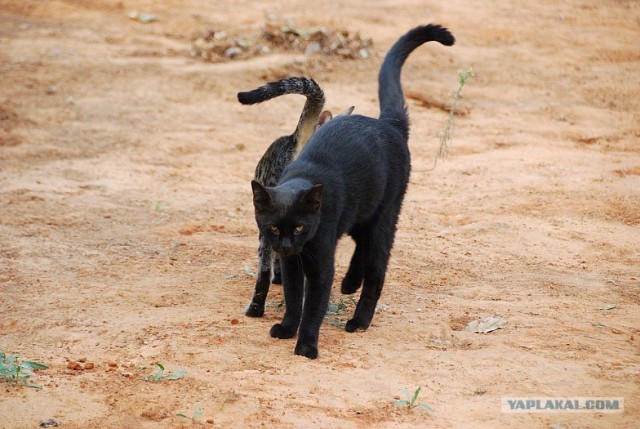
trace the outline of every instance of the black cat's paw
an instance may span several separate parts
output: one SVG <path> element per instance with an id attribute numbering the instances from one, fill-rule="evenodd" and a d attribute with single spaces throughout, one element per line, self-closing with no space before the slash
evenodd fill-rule
<path id="1" fill-rule="evenodd" d="M 306 357 L 310 359 L 316 359 L 318 356 L 318 350 L 316 346 L 305 344 L 298 342 L 295 348 L 294 354 Z"/>
<path id="2" fill-rule="evenodd" d="M 369 326 L 370 322 L 366 322 L 361 319 L 357 317 L 355 317 L 346 322 L 345 330 L 348 332 L 354 332 L 359 329 L 364 330 L 366 330 Z"/>
<path id="3" fill-rule="evenodd" d="M 260 306 L 260 305 L 254 302 L 252 302 L 246 307 L 245 311 L 245 315 L 249 317 L 262 317 L 264 314 L 264 310 L 265 312 L 264 306 Z"/>
<path id="4" fill-rule="evenodd" d="M 294 337 L 297 330 L 286 327 L 278 323 L 273 325 L 270 331 L 271 337 L 281 339 L 288 339 Z"/>
<path id="5" fill-rule="evenodd" d="M 280 285 L 283 283 L 281 274 L 279 273 L 275 273 L 271 281 L 272 284 L 276 284 Z"/>
<path id="6" fill-rule="evenodd" d="M 362 283 L 363 278 L 355 278 L 348 273 L 343 280 L 341 286 L 341 293 L 347 295 L 355 293 L 360 287 Z"/>

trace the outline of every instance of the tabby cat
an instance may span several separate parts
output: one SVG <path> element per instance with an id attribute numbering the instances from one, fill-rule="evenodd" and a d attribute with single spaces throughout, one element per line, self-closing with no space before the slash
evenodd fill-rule
<path id="1" fill-rule="evenodd" d="M 254 90 L 238 93 L 238 100 L 243 104 L 257 104 L 285 94 L 297 94 L 304 95 L 307 99 L 295 130 L 293 134 L 276 139 L 270 146 L 260 160 L 255 171 L 254 180 L 266 186 L 274 186 L 280 177 L 285 166 L 289 164 L 299 151 L 306 143 L 315 130 L 333 118 L 329 111 L 322 111 L 325 101 L 324 93 L 314 80 L 303 78 L 293 77 L 268 83 Z M 281 279 L 279 259 L 272 254 L 272 250 L 261 233 L 259 243 L 258 253 L 259 257 L 257 278 L 254 292 L 251 302 L 245 309 L 245 315 L 253 317 L 263 317 L 266 298 L 269 290 L 270 282 L 281 283 Z M 354 107 L 350 107 L 342 114 L 350 114 Z M 274 274 L 272 281 L 271 274 L 272 263 Z"/>
<path id="2" fill-rule="evenodd" d="M 286 308 L 282 321 L 271 328 L 270 336 L 282 339 L 298 336 L 295 353 L 312 359 L 317 358 L 319 330 L 327 309 L 335 270 L 334 262 L 337 240 L 346 233 L 355 240 L 356 247 L 341 288 L 343 294 L 352 294 L 363 286 L 353 317 L 346 324 L 346 332 L 369 328 L 382 289 L 399 216 L 410 173 L 410 155 L 408 147 L 409 122 L 400 80 L 402 66 L 411 52 L 425 42 L 435 41 L 448 46 L 453 45 L 454 38 L 448 30 L 438 25 L 425 25 L 413 29 L 400 38 L 386 55 L 379 74 L 379 92 L 380 114 L 378 119 L 357 115 L 337 117 L 317 130 L 295 160 L 285 168 L 276 186 L 265 185 L 255 180 L 251 182 L 256 221 L 262 237 L 280 256 Z"/>

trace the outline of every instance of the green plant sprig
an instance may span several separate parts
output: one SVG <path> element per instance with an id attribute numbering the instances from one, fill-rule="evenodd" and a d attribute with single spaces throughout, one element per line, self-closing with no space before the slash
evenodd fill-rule
<path id="1" fill-rule="evenodd" d="M 421 390 L 421 387 L 418 387 L 414 392 L 413 396 L 411 398 L 407 389 L 403 388 L 402 390 L 405 395 L 406 399 L 404 400 L 398 400 L 393 403 L 393 407 L 406 407 L 409 409 L 422 408 L 428 411 L 434 411 L 429 405 L 422 403 L 416 403 L 416 402 Z"/>
<path id="2" fill-rule="evenodd" d="M 155 363 L 154 365 L 155 371 L 151 374 L 146 376 L 142 376 L 144 381 L 157 382 L 163 380 L 163 379 L 172 381 L 181 379 L 187 374 L 187 370 L 179 369 L 165 372 L 165 367 L 159 363 Z"/>
<path id="3" fill-rule="evenodd" d="M 30 361 L 19 361 L 18 359 L 19 355 L 7 355 L 2 351 L 0 351 L 0 380 L 12 384 L 19 384 L 28 387 L 37 388 L 41 388 L 41 386 L 30 381 L 30 380 L 35 374 L 35 370 L 45 370 L 49 368 L 41 363 Z"/>
<path id="4" fill-rule="evenodd" d="M 184 418 L 189 419 L 194 423 L 201 423 L 199 420 L 203 413 L 203 407 L 197 406 L 199 407 L 196 407 L 191 417 L 183 413 L 180 413 L 176 414 L 176 417 Z"/>
<path id="5" fill-rule="evenodd" d="M 438 159 L 445 159 L 448 154 L 448 144 L 452 139 L 454 120 L 455 122 L 455 111 L 457 103 L 461 95 L 463 87 L 474 75 L 472 68 L 460 69 L 458 72 L 459 82 L 459 86 L 454 96 L 445 128 L 440 140 L 440 145 L 432 167 L 425 171 L 431 171 L 435 169 Z"/>

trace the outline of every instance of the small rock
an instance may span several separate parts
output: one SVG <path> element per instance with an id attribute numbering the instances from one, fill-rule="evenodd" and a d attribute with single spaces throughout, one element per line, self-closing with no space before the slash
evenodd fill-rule
<path id="1" fill-rule="evenodd" d="M 118 366 L 117 362 L 113 361 L 109 361 L 111 362 L 108 362 L 108 366 L 114 368 Z"/>
<path id="2" fill-rule="evenodd" d="M 224 56 L 229 58 L 233 58 L 242 53 L 242 50 L 240 48 L 236 47 L 230 47 L 225 51 Z"/>
<path id="3" fill-rule="evenodd" d="M 95 368 L 95 364 L 92 362 L 87 362 L 84 366 L 83 370 L 90 370 Z"/>
<path id="4" fill-rule="evenodd" d="M 494 317 L 487 317 L 469 322 L 465 328 L 465 330 L 470 331 L 476 333 L 488 333 L 504 327 L 507 323 L 507 319 L 503 317 L 496 316 Z"/>
<path id="5" fill-rule="evenodd" d="M 77 362 L 84 363 L 88 360 L 84 357 L 77 360 L 79 361 Z"/>
<path id="6" fill-rule="evenodd" d="M 76 370 L 82 370 L 82 366 L 78 363 L 74 361 L 69 361 L 67 364 L 67 369 Z"/>
<path id="7" fill-rule="evenodd" d="M 317 42 L 313 42 L 309 44 L 305 52 L 306 55 L 311 55 L 321 50 L 321 45 Z"/>
<path id="8" fill-rule="evenodd" d="M 208 424 L 212 424 L 213 426 L 214 422 L 214 419 L 207 419 L 206 422 Z"/>
<path id="9" fill-rule="evenodd" d="M 57 91 L 57 90 L 56 86 L 51 86 L 47 88 L 46 93 L 48 95 L 52 95 L 56 93 Z"/>

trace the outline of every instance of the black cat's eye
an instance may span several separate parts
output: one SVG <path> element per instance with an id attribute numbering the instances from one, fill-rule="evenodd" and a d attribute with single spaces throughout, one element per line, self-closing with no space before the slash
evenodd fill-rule
<path id="1" fill-rule="evenodd" d="M 279 228 L 273 225 L 271 225 L 270 228 L 271 232 L 275 234 L 279 234 L 280 232 Z"/>
<path id="2" fill-rule="evenodd" d="M 299 234 L 300 233 L 304 230 L 304 226 L 297 226 L 295 229 L 295 233 Z"/>

